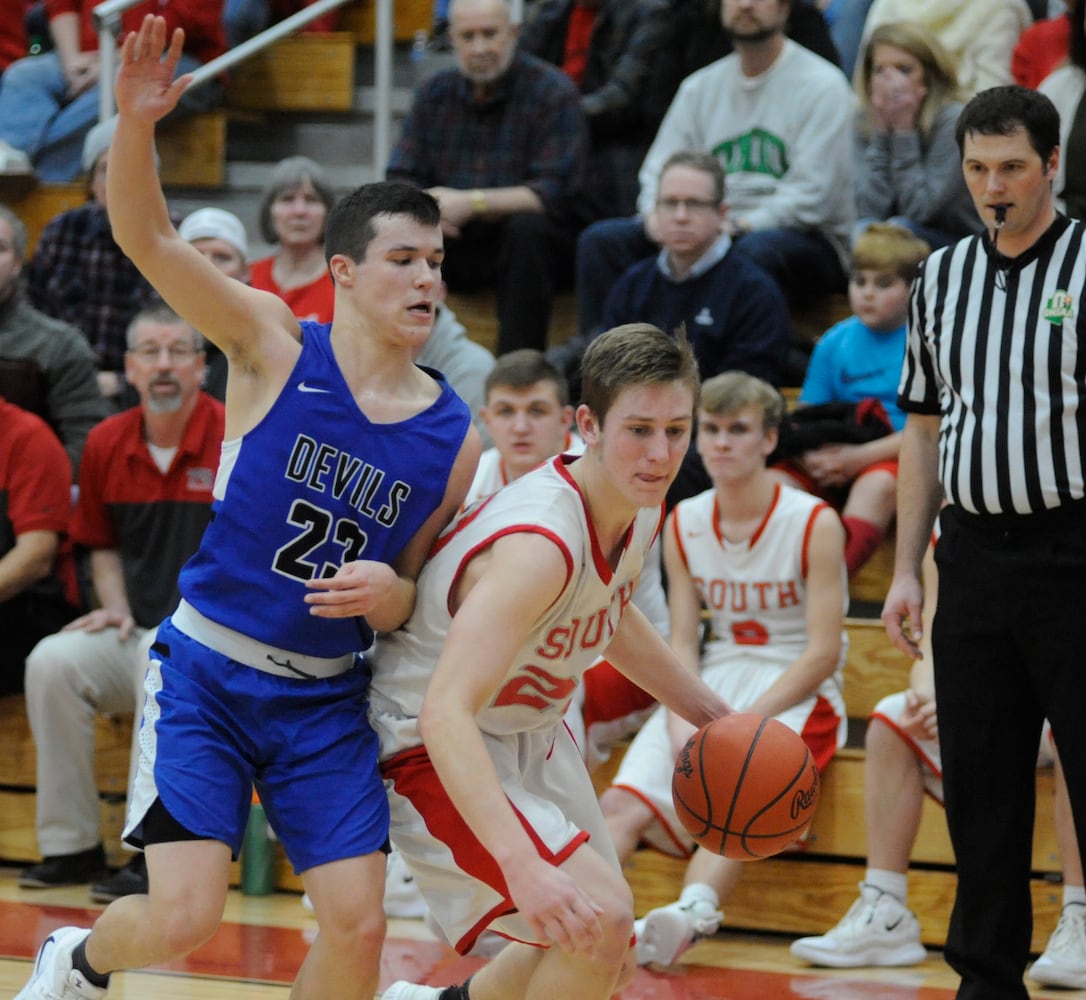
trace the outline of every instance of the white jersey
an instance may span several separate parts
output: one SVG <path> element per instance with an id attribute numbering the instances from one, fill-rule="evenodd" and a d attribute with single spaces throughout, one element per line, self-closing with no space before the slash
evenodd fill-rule
<path id="1" fill-rule="evenodd" d="M 778 485 L 764 520 L 748 540 L 731 543 L 720 534 L 716 493 L 712 489 L 676 505 L 672 528 L 681 557 L 705 606 L 710 610 L 713 637 L 702 654 L 703 669 L 728 661 L 744 664 L 744 671 L 761 662 L 785 669 L 807 649 L 807 569 L 809 536 L 815 517 L 826 503 L 792 487 Z M 843 639 L 841 659 L 836 674 L 823 683 L 820 692 L 843 711 L 840 672 L 847 648 Z M 847 581 L 843 567 L 841 584 L 847 610 Z"/>
<path id="2" fill-rule="evenodd" d="M 646 559 L 643 570 L 635 590 L 633 601 L 657 631 L 666 639 L 669 633 L 669 615 L 663 587 L 660 548 L 658 543 Z M 493 494 L 511 482 L 508 471 L 497 447 L 482 452 L 473 481 L 465 498 L 462 509 Z M 562 454 L 577 456 L 582 454 L 585 448 L 584 442 L 577 434 L 569 433 Z"/>
<path id="3" fill-rule="evenodd" d="M 646 507 L 636 515 L 617 565 L 613 571 L 600 548 L 581 493 L 567 468 L 574 458 L 561 455 L 504 488 L 458 517 L 442 534 L 418 579 L 415 611 L 403 629 L 380 639 L 373 657 L 374 671 L 371 689 L 371 719 L 380 736 L 382 760 L 421 743 L 416 720 L 451 622 L 449 600 L 468 562 L 502 536 L 515 532 L 534 532 L 549 538 L 561 549 L 567 564 L 566 585 L 512 659 L 505 679 L 490 702 L 476 717 L 482 732 L 498 736 L 557 727 L 584 671 L 604 652 L 631 598 L 644 558 L 660 528 L 661 510 Z"/>
<path id="4" fill-rule="evenodd" d="M 807 648 L 807 547 L 813 521 L 825 503 L 798 490 L 778 485 L 763 521 L 749 539 L 732 543 L 721 536 L 715 490 L 711 490 L 679 503 L 673 512 L 672 529 L 681 556 L 703 602 L 710 609 L 714 634 L 701 657 L 702 680 L 737 710 L 746 711 Z M 641 838 L 666 853 L 687 857 L 695 844 L 676 816 L 671 791 L 674 761 L 665 708 L 660 708 L 649 718 L 628 748 L 612 784 L 646 802 L 655 817 Z M 820 769 L 845 742 L 847 723 L 839 675 L 845 659 L 846 639 L 842 634 L 842 653 L 834 675 L 822 683 L 816 692 L 774 716 L 804 738 Z M 847 578 L 842 564 L 841 588 L 847 596 Z"/>

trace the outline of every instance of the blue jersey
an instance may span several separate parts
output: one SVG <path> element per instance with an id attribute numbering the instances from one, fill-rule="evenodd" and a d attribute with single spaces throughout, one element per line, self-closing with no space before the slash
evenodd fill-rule
<path id="1" fill-rule="evenodd" d="M 213 516 L 198 551 L 180 571 L 180 595 L 209 619 L 272 646 L 313 656 L 334 657 L 369 647 L 374 634 L 363 618 L 331 619 L 313 617 L 304 601 L 307 580 L 333 575 L 345 562 L 361 559 L 391 563 L 443 500 L 449 475 L 471 420 L 467 407 L 440 376 L 441 395 L 428 409 L 396 424 L 372 424 L 359 409 L 334 358 L 327 325 L 302 322 L 303 350 L 282 392 L 262 421 L 241 438 L 225 442 L 214 491 Z"/>

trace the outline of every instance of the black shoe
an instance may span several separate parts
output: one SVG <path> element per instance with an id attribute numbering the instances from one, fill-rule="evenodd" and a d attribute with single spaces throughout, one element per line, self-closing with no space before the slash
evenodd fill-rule
<path id="1" fill-rule="evenodd" d="M 73 854 L 46 857 L 43 861 L 21 871 L 18 881 L 19 886 L 23 888 L 48 888 L 90 883 L 102 877 L 108 872 L 103 847 L 99 844 L 93 848 Z"/>
<path id="2" fill-rule="evenodd" d="M 121 897 L 136 894 L 146 894 L 148 890 L 148 876 L 145 855 L 141 853 L 135 855 L 128 864 L 105 879 L 93 885 L 90 893 L 91 899 L 96 902 L 107 903 Z"/>

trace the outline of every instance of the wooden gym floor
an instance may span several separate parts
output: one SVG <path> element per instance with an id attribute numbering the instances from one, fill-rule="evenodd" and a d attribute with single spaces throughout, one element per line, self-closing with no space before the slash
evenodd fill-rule
<path id="1" fill-rule="evenodd" d="M 633 983 L 620 994 L 621 1000 L 897 1000 L 952 1000 L 957 978 L 934 952 L 921 967 L 895 970 L 813 970 L 790 957 L 787 938 L 723 932 L 691 949 L 674 969 L 664 973 L 639 970 Z M 315 922 L 295 894 L 277 893 L 268 897 L 246 897 L 231 891 L 223 926 L 214 939 L 185 961 L 163 968 L 115 975 L 110 1000 L 285 1000 L 290 982 L 315 931 Z M 88 904 L 86 887 L 48 890 L 20 890 L 16 884 L 18 868 L 0 868 L 0 996 L 11 997 L 25 983 L 37 945 L 54 928 L 70 924 L 89 926 L 99 908 Z M 421 921 L 391 920 L 383 961 L 382 987 L 401 977 L 438 986 L 461 981 L 481 963 L 461 958 L 434 940 Z M 1034 990 L 1031 995 L 1040 999 L 1083 995 L 1076 991 Z"/>

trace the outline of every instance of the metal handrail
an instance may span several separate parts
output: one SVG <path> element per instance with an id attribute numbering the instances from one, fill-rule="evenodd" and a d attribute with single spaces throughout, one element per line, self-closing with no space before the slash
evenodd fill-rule
<path id="1" fill-rule="evenodd" d="M 393 0 L 376 0 L 375 64 L 375 85 L 373 171 L 375 177 L 383 177 L 391 150 L 391 112 L 393 25 Z M 313 4 L 293 14 L 196 69 L 190 87 L 202 84 L 326 13 L 345 5 L 350 0 L 317 0 Z M 92 14 L 99 36 L 100 81 L 110 81 L 114 78 L 116 65 L 116 36 L 119 32 L 121 14 L 143 0 L 106 0 L 94 7 Z M 99 121 L 112 117 L 115 109 L 112 86 L 99 85 Z"/>

